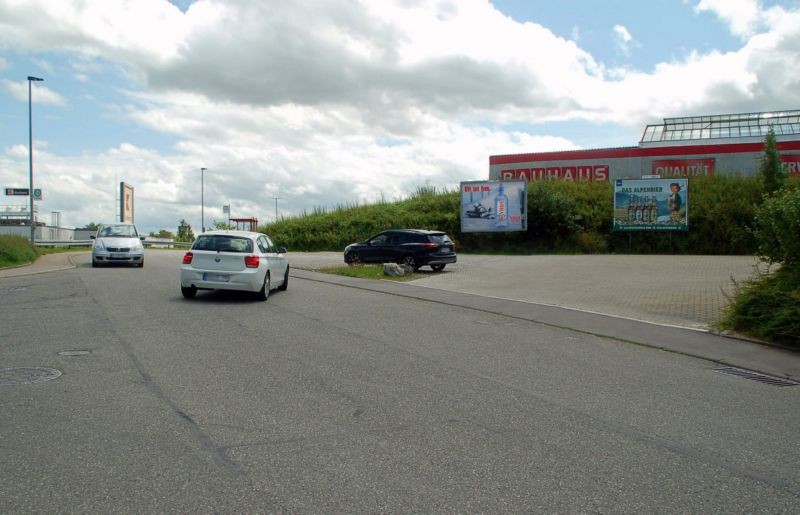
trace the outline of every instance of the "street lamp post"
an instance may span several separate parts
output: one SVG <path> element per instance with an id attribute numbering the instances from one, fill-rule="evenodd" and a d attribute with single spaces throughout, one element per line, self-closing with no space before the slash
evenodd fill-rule
<path id="1" fill-rule="evenodd" d="M 204 218 L 204 172 L 208 169 L 204 167 L 201 167 L 201 233 L 205 233 Z"/>
<path id="2" fill-rule="evenodd" d="M 43 79 L 31 76 L 27 77 L 29 85 L 29 187 L 30 209 L 30 238 L 32 246 L 35 242 L 34 209 L 33 169 L 32 130 L 32 97 L 31 95 L 32 89 L 31 85 L 33 81 L 43 81 Z"/>
<path id="3" fill-rule="evenodd" d="M 278 200 L 283 198 L 275 196 L 273 197 L 272 197 L 275 201 L 275 220 L 277 223 L 278 219 Z"/>

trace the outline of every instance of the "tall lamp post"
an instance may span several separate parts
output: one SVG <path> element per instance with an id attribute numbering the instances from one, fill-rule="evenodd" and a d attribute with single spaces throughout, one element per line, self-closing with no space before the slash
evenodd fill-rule
<path id="1" fill-rule="evenodd" d="M 29 85 L 29 187 L 30 209 L 30 236 L 31 244 L 35 243 L 34 209 L 33 169 L 32 130 L 32 98 L 31 93 L 32 89 L 31 85 L 33 81 L 43 81 L 43 79 L 31 76 L 27 77 Z"/>
<path id="2" fill-rule="evenodd" d="M 204 172 L 208 169 L 204 167 L 201 167 L 201 225 L 201 233 L 205 233 L 204 218 Z"/>
<path id="3" fill-rule="evenodd" d="M 278 219 L 278 200 L 283 198 L 275 196 L 273 197 L 272 197 L 275 201 L 275 220 L 277 223 Z"/>

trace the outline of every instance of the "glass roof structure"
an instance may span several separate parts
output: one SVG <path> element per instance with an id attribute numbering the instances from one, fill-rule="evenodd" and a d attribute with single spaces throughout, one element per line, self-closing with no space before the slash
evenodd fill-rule
<path id="1" fill-rule="evenodd" d="M 665 118 L 663 124 L 648 125 L 645 129 L 640 143 L 652 143 L 657 142 L 711 140 L 725 138 L 732 138 L 765 137 L 770 127 L 773 129 L 776 136 L 785 135 L 800 135 L 800 110 L 785 111 L 686 117 L 676 118 Z"/>

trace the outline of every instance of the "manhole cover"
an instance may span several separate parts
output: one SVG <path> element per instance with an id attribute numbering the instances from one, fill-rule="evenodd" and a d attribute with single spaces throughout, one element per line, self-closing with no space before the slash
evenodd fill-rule
<path id="1" fill-rule="evenodd" d="M 80 356 L 89 355 L 91 351 L 81 350 L 72 350 L 70 351 L 65 351 L 59 352 L 59 355 L 64 356 Z"/>
<path id="2" fill-rule="evenodd" d="M 39 383 L 51 380 L 60 376 L 61 372 L 57 369 L 38 367 L 29 367 L 25 368 L 0 368 L 0 385 L 18 385 Z"/>

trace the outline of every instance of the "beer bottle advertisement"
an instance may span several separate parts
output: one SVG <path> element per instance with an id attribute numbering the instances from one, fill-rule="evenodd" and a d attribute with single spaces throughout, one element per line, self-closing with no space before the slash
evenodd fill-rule
<path id="1" fill-rule="evenodd" d="M 689 180 L 685 178 L 679 179 L 616 179 L 614 185 L 613 231 L 688 231 L 689 195 Z"/>

